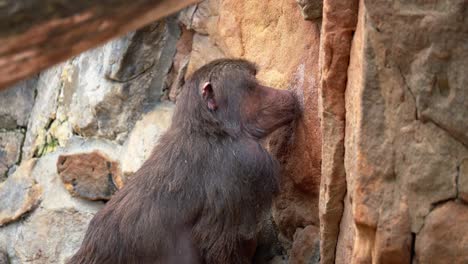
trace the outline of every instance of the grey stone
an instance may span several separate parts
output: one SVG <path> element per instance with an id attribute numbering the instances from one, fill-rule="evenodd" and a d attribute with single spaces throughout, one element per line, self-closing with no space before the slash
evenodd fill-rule
<path id="1" fill-rule="evenodd" d="M 24 134 L 19 130 L 14 131 L 6 131 L 0 132 L 0 182 L 6 178 L 10 174 L 10 170 L 20 161 L 21 155 L 21 145 L 24 139 Z"/>
<path id="2" fill-rule="evenodd" d="M 98 49 L 87 52 L 76 58 L 71 64 L 70 85 L 73 95 L 70 100 L 70 105 L 66 106 L 70 123 L 75 133 L 87 137 L 95 136 L 115 140 L 122 143 L 128 135 L 129 130 L 138 119 L 142 112 L 158 103 L 162 94 L 166 76 L 171 66 L 180 32 L 177 22 L 172 18 L 168 18 L 111 42 Z"/>
<path id="3" fill-rule="evenodd" d="M 0 128 L 9 129 L 14 129 L 18 127 L 24 127 L 28 124 L 29 115 L 34 104 L 35 87 L 37 83 L 37 77 L 33 77 L 33 78 L 23 81 L 10 88 L 6 89 L 0 91 Z"/>
<path id="4" fill-rule="evenodd" d="M 57 118 L 57 111 L 61 89 L 63 82 L 62 82 L 64 74 L 63 73 L 66 64 L 62 63 L 41 73 L 37 85 L 37 95 L 35 103 L 30 115 L 31 117 L 28 123 L 28 127 L 23 148 L 23 156 L 26 158 L 32 158 L 41 149 L 52 143 L 47 141 L 46 136 L 49 129 L 54 120 Z"/>
<path id="5" fill-rule="evenodd" d="M 12 246 L 12 251 L 15 252 L 12 258 L 12 264 L 17 263 L 65 263 L 75 252 L 80 245 L 83 238 L 89 222 L 94 214 L 71 209 L 57 210 L 47 210 L 41 209 L 26 219 L 22 225 L 18 227 L 14 242 Z"/>
<path id="6" fill-rule="evenodd" d="M 31 176 L 32 169 L 34 168 L 35 160 L 30 160 L 23 163 L 13 175 L 7 179 L 4 183 L 0 184 L 0 207 L 0 226 L 4 225 L 16 220 L 29 211 L 39 202 L 39 198 L 41 194 L 41 187 L 35 182 Z"/>
<path id="7" fill-rule="evenodd" d="M 12 264 L 31 263 L 64 263 L 78 248 L 81 243 L 89 222 L 95 213 L 104 205 L 100 202 L 94 202 L 72 197 L 64 187 L 55 167 L 59 155 L 86 152 L 97 150 L 114 159 L 118 158 L 120 151 L 120 146 L 106 141 L 91 139 L 86 140 L 78 137 L 71 137 L 65 148 L 59 148 L 53 153 L 46 154 L 37 161 L 29 176 L 42 190 L 40 205 L 27 216 L 0 228 L 0 249 L 4 250 L 8 255 Z M 7 207 L 11 207 L 11 203 L 6 203 Z"/>
<path id="8" fill-rule="evenodd" d="M 142 117 L 135 125 L 128 138 L 123 146 L 120 157 L 124 179 L 132 175 L 135 171 L 139 169 L 143 163 L 148 158 L 161 135 L 169 128 L 175 106 L 173 103 L 166 102 L 157 105 L 152 111 L 145 114 Z"/>

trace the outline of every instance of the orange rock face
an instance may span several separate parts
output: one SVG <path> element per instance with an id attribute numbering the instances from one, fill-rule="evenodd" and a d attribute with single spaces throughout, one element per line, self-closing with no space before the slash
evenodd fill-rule
<path id="1" fill-rule="evenodd" d="M 463 263 L 468 255 L 468 251 L 463 239 L 466 227 L 456 223 L 463 222 L 467 205 L 462 202 L 466 189 L 464 164 L 468 154 L 465 132 L 461 133 L 468 110 L 466 103 L 458 98 L 466 98 L 467 68 L 468 49 L 465 43 L 467 23 L 462 18 L 465 14 L 462 1 L 443 2 L 429 1 L 378 1 L 360 1 L 358 20 L 351 47 L 345 95 L 344 163 L 347 193 L 344 203 L 344 214 L 340 221 L 340 230 L 336 251 L 336 263 L 451 263 Z M 324 182 L 329 181 L 329 177 L 324 170 Z M 447 248 L 447 252 L 438 251 L 434 248 Z"/>
<path id="2" fill-rule="evenodd" d="M 358 1 L 325 0 L 324 2 L 320 49 L 320 65 L 321 69 L 320 92 L 320 103 L 322 138 L 322 178 L 320 190 L 320 201 L 319 205 L 320 211 L 321 255 L 321 263 L 335 263 L 335 250 L 340 230 L 340 222 L 343 212 L 343 201 L 346 190 L 346 180 L 344 164 L 345 110 L 344 102 L 351 43 L 357 20 Z"/>

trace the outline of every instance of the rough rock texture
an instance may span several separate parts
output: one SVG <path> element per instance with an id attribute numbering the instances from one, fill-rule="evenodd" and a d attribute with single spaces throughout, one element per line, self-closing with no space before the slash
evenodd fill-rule
<path id="1" fill-rule="evenodd" d="M 290 252 L 289 263 L 292 264 L 317 264 L 321 263 L 320 258 L 319 228 L 309 225 L 302 229 L 297 230 L 294 236 L 294 241 Z"/>
<path id="2" fill-rule="evenodd" d="M 110 43 L 101 48 L 82 54 L 71 63 L 69 75 L 70 76 L 69 85 L 64 88 L 74 94 L 70 99 L 68 114 L 73 131 L 80 135 L 87 136 L 97 135 L 109 139 L 115 139 L 121 142 L 125 139 L 128 133 L 128 127 L 133 125 L 145 108 L 153 106 L 160 100 L 165 83 L 166 74 L 169 72 L 175 52 L 175 45 L 180 34 L 180 30 L 173 18 L 149 26 Z"/>
<path id="3" fill-rule="evenodd" d="M 124 143 L 120 158 L 123 173 L 122 177 L 124 182 L 140 168 L 144 161 L 148 158 L 161 135 L 169 128 L 174 110 L 174 104 L 166 102 L 157 105 L 152 111 L 145 113 L 139 121 L 135 125 L 126 142 Z"/>
<path id="4" fill-rule="evenodd" d="M 24 162 L 8 180 L 0 184 L 0 226 L 2 226 L 16 220 L 24 214 L 34 208 L 38 204 L 41 193 L 41 188 L 31 176 L 31 172 L 35 164 L 36 160 L 30 160 Z"/>
<path id="5" fill-rule="evenodd" d="M 11 174 L 13 169 L 14 169 L 15 165 L 19 163 L 21 158 L 21 146 L 24 139 L 24 135 L 22 130 L 14 130 L 12 131 L 0 131 L 0 182 L 7 178 L 8 175 Z"/>
<path id="6" fill-rule="evenodd" d="M 415 246 L 415 263 L 468 263 L 468 206 L 454 202 L 448 202 L 435 209 L 427 216 L 424 227 L 421 230 L 416 239 Z"/>
<path id="7" fill-rule="evenodd" d="M 468 202 L 468 158 L 462 161 L 460 167 L 459 166 L 458 185 L 458 189 L 461 200 L 462 198 L 467 204 Z"/>
<path id="8" fill-rule="evenodd" d="M 355 26 L 357 22 L 358 1 L 325 0 L 324 2 L 320 49 L 320 102 L 321 125 L 322 131 L 322 165 L 321 169 L 322 175 L 319 206 L 320 215 L 321 253 L 321 263 L 326 264 L 335 263 L 335 254 L 343 208 L 343 201 L 346 191 L 346 180 L 344 164 L 344 151 L 345 107 L 344 103 L 347 78 L 347 73 L 349 62 L 349 53 Z"/>
<path id="9" fill-rule="evenodd" d="M 91 200 L 109 200 L 110 198 L 118 188 L 123 186 L 121 175 L 122 174 L 119 163 L 110 159 L 105 155 L 97 151 L 89 153 L 83 153 L 59 156 L 57 163 L 57 172 L 62 180 L 66 188 L 72 195 Z"/>
<path id="10" fill-rule="evenodd" d="M 64 154 L 68 155 L 85 151 L 98 150 L 113 159 L 117 158 L 114 152 L 120 150 L 118 145 L 95 140 L 85 140 L 77 137 L 70 139 L 65 148 L 61 148 L 54 152 L 45 155 L 38 160 L 29 175 L 42 189 L 40 204 L 31 212 L 17 221 L 0 228 L 0 248 L 7 253 L 12 264 L 21 263 L 65 263 L 66 259 L 74 253 L 80 244 L 88 224 L 95 212 L 102 207 L 102 202 L 93 202 L 71 196 L 64 186 L 55 168 L 59 156 Z"/>
<path id="11" fill-rule="evenodd" d="M 39 75 L 36 88 L 37 94 L 36 100 L 31 112 L 29 121 L 27 126 L 27 130 L 24 145 L 22 150 L 23 156 L 27 159 L 40 156 L 48 152 L 54 151 L 59 144 L 59 138 L 63 145 L 71 134 L 71 129 L 67 121 L 68 118 L 63 114 L 57 114 L 57 109 L 59 106 L 60 91 L 63 80 L 62 73 L 65 69 L 65 63 L 63 63 L 43 72 Z M 57 131 L 49 131 L 55 120 L 55 128 L 59 123 L 61 128 L 58 134 Z"/>
<path id="12" fill-rule="evenodd" d="M 15 129 L 18 127 L 25 127 L 27 124 L 30 112 L 34 104 L 34 99 L 35 87 L 37 82 L 37 78 L 33 78 L 28 80 L 23 81 L 12 87 L 8 89 L 0 91 L 0 129 Z"/>
<path id="13" fill-rule="evenodd" d="M 322 12 L 324 1 L 325 0 L 296 0 L 301 9 L 302 14 L 306 20 L 313 20 L 318 19 L 322 17 Z"/>
<path id="14" fill-rule="evenodd" d="M 345 204 L 345 211 L 350 213 L 351 220 L 348 225 L 354 224 L 354 230 L 341 229 L 336 255 L 347 255 L 341 263 L 405 263 L 412 262 L 412 245 L 431 236 L 431 216 L 451 201 L 460 199 L 460 169 L 463 162 L 468 156 L 464 126 L 468 109 L 466 103 L 467 90 L 463 88 L 468 81 L 466 73 L 468 48 L 465 44 L 468 34 L 464 1 L 437 2 L 403 1 L 361 1 L 357 29 L 352 45 L 345 101 L 346 108 L 345 161 L 347 189 L 350 202 Z M 454 249 L 460 249 L 460 240 L 440 236 L 439 242 Z M 430 255 L 429 251 L 420 251 L 418 258 L 423 263 L 434 262 L 437 255 Z M 468 250 L 457 250 L 461 259 L 467 256 Z M 450 216 L 443 220 L 447 226 L 454 222 Z M 454 209 L 446 215 L 457 215 L 461 209 Z M 460 226 L 459 233 L 464 229 Z"/>
<path id="15" fill-rule="evenodd" d="M 176 45 L 176 53 L 173 60 L 173 64 L 168 76 L 167 80 L 172 83 L 167 83 L 169 91 L 169 95 L 165 95 L 172 101 L 176 101 L 177 97 L 181 90 L 185 82 L 185 77 L 190 59 L 191 55 L 193 41 L 193 37 L 194 33 L 186 28 L 182 27 L 181 35 Z"/>
<path id="16" fill-rule="evenodd" d="M 168 18 L 111 42 L 100 48 L 86 52 L 71 60 L 48 70 L 40 74 L 37 89 L 38 95 L 30 119 L 23 152 L 26 157 L 40 156 L 53 151 L 59 146 L 63 147 L 74 133 L 86 137 L 96 137 L 116 140 L 120 143 L 124 142 L 131 128 L 144 111 L 150 110 L 159 103 L 168 78 L 167 74 L 172 66 L 172 62 L 176 49 L 175 45 L 180 35 L 180 30 L 174 18 Z"/>

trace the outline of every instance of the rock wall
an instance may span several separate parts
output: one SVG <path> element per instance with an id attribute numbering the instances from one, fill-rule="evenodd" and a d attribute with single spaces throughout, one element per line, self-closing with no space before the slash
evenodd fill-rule
<path id="1" fill-rule="evenodd" d="M 466 1 L 372 1 L 360 0 L 356 24 L 346 26 L 356 29 L 351 44 L 344 97 L 344 101 L 337 102 L 340 110 L 344 110 L 344 131 L 340 129 L 341 136 L 332 137 L 345 152 L 336 152 L 345 156 L 332 162 L 326 156 L 325 146 L 331 143 L 324 134 L 323 176 L 322 183 L 323 200 L 329 204 L 320 205 L 323 231 L 331 230 L 335 244 L 323 249 L 322 263 L 463 263 L 468 261 L 468 231 L 463 223 L 468 215 L 468 206 L 463 195 L 467 183 L 463 181 L 468 150 L 466 126 L 468 113 L 467 88 L 468 47 L 466 43 L 468 28 Z M 338 9 L 330 20 L 336 19 L 341 14 L 353 11 L 357 1 L 329 1 L 324 2 L 324 20 L 329 9 Z M 327 105 L 326 91 L 330 88 L 322 84 L 323 116 L 328 112 L 335 113 L 335 105 Z M 333 180 L 340 185 L 339 191 L 325 188 L 324 184 L 332 184 Z M 324 132 L 329 127 L 340 128 L 324 118 Z M 330 232 L 321 232 L 322 246 L 330 236 Z M 324 73 L 327 63 L 322 66 L 322 81 L 326 81 Z M 343 175 L 347 187 L 342 191 Z M 341 214 L 331 215 L 335 207 Z M 347 65 L 348 61 L 342 61 L 339 65 Z M 330 50 L 324 49 L 325 56 Z M 335 69 L 342 67 L 336 64 Z M 334 174 L 326 173 L 335 170 Z"/>
<path id="2" fill-rule="evenodd" d="M 468 70 L 468 10 L 466 1 L 308 0 L 206 0 L 174 15 L 72 59 L 0 93 L 0 264 L 5 258 L 11 263 L 63 263 L 78 247 L 90 219 L 142 164 L 158 138 L 169 126 L 175 102 L 186 77 L 202 65 L 216 58 L 229 57 L 246 58 L 258 64 L 260 81 L 266 85 L 296 91 L 303 110 L 301 118 L 290 127 L 280 130 L 264 143 L 282 164 L 281 191 L 275 201 L 259 245 L 264 255 L 255 263 L 468 263 L 468 107 Z"/>

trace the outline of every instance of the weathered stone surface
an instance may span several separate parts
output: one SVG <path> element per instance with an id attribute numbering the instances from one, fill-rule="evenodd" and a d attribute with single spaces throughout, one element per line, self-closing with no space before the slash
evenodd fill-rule
<path id="1" fill-rule="evenodd" d="M 193 37 L 193 41 L 192 52 L 190 56 L 190 59 L 187 71 L 185 77 L 188 78 L 196 70 L 205 64 L 213 60 L 226 57 L 224 53 L 214 42 L 214 41 L 207 36 L 195 33 Z"/>
<path id="2" fill-rule="evenodd" d="M 1 251 L 0 252 L 0 264 L 9 264 L 8 256 L 5 252 Z"/>
<path id="3" fill-rule="evenodd" d="M 185 76 L 187 71 L 193 44 L 193 31 L 188 30 L 183 26 L 182 31 L 180 38 L 177 43 L 176 48 L 176 53 L 173 60 L 173 64 L 171 69 L 168 74 L 167 79 L 170 83 L 167 84 L 170 93 L 166 96 L 172 101 L 176 101 L 177 97 L 181 90 L 185 82 Z"/>
<path id="4" fill-rule="evenodd" d="M 70 122 L 75 132 L 83 136 L 98 136 L 123 142 L 129 132 L 129 127 L 132 127 L 144 109 L 153 106 L 159 102 L 165 83 L 166 75 L 169 71 L 176 49 L 176 43 L 180 34 L 179 27 L 173 17 L 151 25 L 107 44 L 101 48 L 82 54 L 72 62 L 69 89 L 73 91 L 73 96 L 70 100 L 69 110 Z"/>
<path id="5" fill-rule="evenodd" d="M 417 233 L 424 224 L 424 219 L 434 205 L 442 201 L 456 198 L 457 194 L 456 180 L 458 176 L 459 171 L 458 167 L 463 157 L 468 157 L 468 150 L 451 136 L 431 123 L 423 124 L 418 121 L 402 128 L 395 147 L 399 150 L 395 155 L 395 172 L 399 178 L 399 183 L 403 185 L 403 190 L 407 193 L 412 231 Z"/>
<path id="6" fill-rule="evenodd" d="M 66 209 L 58 211 L 40 210 L 25 221 L 18 229 L 16 235 L 17 238 L 14 243 L 13 247 L 15 254 L 12 263 L 65 263 L 67 259 L 73 255 L 80 245 L 89 222 L 94 214 L 82 212 L 72 209 Z"/>
<path id="7" fill-rule="evenodd" d="M 135 125 L 132 131 L 122 149 L 122 154 L 120 158 L 122 165 L 123 177 L 124 183 L 128 177 L 138 170 L 151 153 L 159 138 L 169 127 L 171 123 L 172 116 L 175 106 L 173 103 L 166 102 L 157 105 L 154 110 L 145 114 Z"/>
<path id="8" fill-rule="evenodd" d="M 290 254 L 289 263 L 294 264 L 320 264 L 320 257 L 319 228 L 314 226 L 309 225 L 302 229 L 297 230 L 294 236 L 294 240 Z"/>
<path id="9" fill-rule="evenodd" d="M 24 127 L 27 125 L 30 113 L 32 108 L 34 104 L 34 99 L 35 87 L 37 83 L 37 78 L 35 77 L 28 80 L 23 81 L 17 84 L 13 87 L 0 91 L 0 128 L 9 129 L 15 129 L 18 127 Z"/>
<path id="10" fill-rule="evenodd" d="M 468 206 L 454 202 L 448 202 L 436 208 L 427 216 L 424 226 L 416 237 L 415 250 L 415 263 L 468 263 Z"/>
<path id="11" fill-rule="evenodd" d="M 118 160 L 120 154 L 121 146 L 111 142 L 95 139 L 86 139 L 79 137 L 72 137 L 64 148 L 58 148 L 55 152 L 47 154 L 39 159 L 34 169 L 33 174 L 35 179 L 43 188 L 43 192 L 41 204 L 41 208 L 54 211 L 68 210 L 68 209 L 86 212 L 94 213 L 101 207 L 102 203 L 98 201 L 91 201 L 70 195 L 69 191 L 66 189 L 60 176 L 57 172 L 57 162 L 60 155 L 70 155 L 84 153 L 90 153 L 96 151 L 102 153 L 110 160 Z"/>
<path id="12" fill-rule="evenodd" d="M 30 160 L 24 162 L 16 171 L 13 175 L 9 177 L 6 181 L 0 184 L 0 226 L 4 225 L 16 220 L 31 209 L 38 204 L 41 193 L 41 188 L 32 177 L 31 173 L 36 161 L 34 160 Z"/>
<path id="13" fill-rule="evenodd" d="M 296 0 L 301 9 L 302 14 L 305 20 L 313 20 L 318 19 L 322 17 L 322 12 L 324 0 Z M 348 3 L 351 1 L 345 1 Z"/>
<path id="14" fill-rule="evenodd" d="M 182 20 L 186 25 L 188 29 L 192 29 L 197 32 L 201 34 L 206 35 L 211 33 L 217 30 L 218 22 L 220 13 L 219 12 L 219 7 L 222 0 L 210 0 L 206 1 L 202 1 L 201 3 L 197 4 L 195 10 L 187 10 L 190 15 L 190 20 Z"/>
<path id="15" fill-rule="evenodd" d="M 21 156 L 21 146 L 24 139 L 24 134 L 20 132 L 21 130 L 15 131 L 6 131 L 4 132 L 0 131 L 0 183 L 9 175 L 9 170 L 13 168 L 20 160 Z"/>
<path id="16" fill-rule="evenodd" d="M 398 196 L 398 189 L 393 193 L 386 193 L 383 203 L 384 210 L 382 210 L 381 217 L 382 221 L 378 223 L 375 241 L 374 255 L 376 263 L 386 263 L 390 264 L 407 263 L 411 263 L 412 239 L 410 217 L 408 203 L 406 199 Z"/>
<path id="17" fill-rule="evenodd" d="M 36 89 L 37 91 L 37 95 L 34 106 L 31 113 L 27 128 L 27 131 L 23 148 L 23 157 L 28 159 L 34 156 L 40 156 L 48 152 L 54 151 L 59 144 L 57 137 L 48 131 L 55 121 L 59 124 L 64 123 L 65 128 L 67 125 L 65 115 L 58 115 L 57 111 L 59 104 L 62 84 L 69 78 L 62 72 L 66 72 L 66 63 L 62 63 L 41 73 L 38 80 Z M 67 136 L 61 140 L 66 141 Z M 71 129 L 67 130 L 71 133 Z"/>
<path id="18" fill-rule="evenodd" d="M 281 233 L 285 235 L 288 239 L 292 241 L 297 228 L 304 225 L 312 225 L 319 226 L 317 211 L 318 213 L 318 207 L 317 194 L 298 191 L 292 180 L 285 176 L 281 181 L 281 194 L 275 198 L 273 212 L 274 219 Z"/>
<path id="19" fill-rule="evenodd" d="M 349 263 L 350 259 L 352 258 L 354 241 L 355 233 L 355 226 L 353 218 L 350 198 L 349 193 L 347 193 L 344 200 L 344 207 L 340 224 L 339 229 L 339 234 L 337 239 L 335 257 L 335 263 L 340 264 L 345 264 Z M 321 239 L 323 238 L 324 234 L 321 232 Z M 321 245 L 324 243 L 321 240 Z M 321 249 L 321 253 L 324 249 Z"/>
<path id="20" fill-rule="evenodd" d="M 57 172 L 60 176 L 66 188 L 72 195 L 91 200 L 109 200 L 111 196 L 118 188 L 123 186 L 121 176 L 122 173 L 118 162 L 111 160 L 105 155 L 97 151 L 89 153 L 84 153 L 58 156 L 57 165 Z"/>
<path id="21" fill-rule="evenodd" d="M 448 200 L 456 200 L 459 193 L 459 169 L 462 162 L 468 155 L 468 150 L 458 127 L 454 128 L 449 121 L 440 122 L 433 116 L 426 113 L 428 108 L 439 109 L 443 118 L 455 120 L 467 119 L 463 104 L 450 96 L 444 98 L 445 93 L 451 94 L 450 89 L 458 97 L 466 97 L 467 90 L 455 88 L 464 86 L 464 72 L 462 60 L 466 61 L 465 42 L 467 32 L 460 29 L 467 28 L 462 1 L 440 2 L 400 1 L 379 1 L 361 1 L 357 30 L 353 40 L 346 92 L 345 166 L 347 187 L 350 203 L 345 205 L 345 212 L 351 212 L 354 231 L 340 230 L 340 238 L 352 238 L 341 242 L 337 250 L 345 251 L 352 247 L 352 258 L 338 263 L 403 263 L 411 261 L 411 240 L 419 239 L 433 210 Z M 460 110 L 455 113 L 443 110 L 447 103 Z M 449 82 L 437 68 L 450 73 Z M 458 58 L 446 57 L 443 52 L 447 52 Z M 349 232 L 355 235 L 346 235 L 341 232 Z M 447 224 L 453 222 L 447 218 Z M 425 79 L 437 80 L 431 82 Z M 337 252 L 337 257 L 343 253 Z M 455 247 L 459 245 L 446 245 Z"/>
<path id="22" fill-rule="evenodd" d="M 30 175 L 42 189 L 40 205 L 27 216 L 0 228 L 0 249 L 5 250 L 9 257 L 11 264 L 34 263 L 62 263 L 78 249 L 89 222 L 94 214 L 102 207 L 103 203 L 90 201 L 73 197 L 69 193 L 64 187 L 62 182 L 56 171 L 56 163 L 59 155 L 86 152 L 97 150 L 103 152 L 111 158 L 116 159 L 120 150 L 118 145 L 96 140 L 86 140 L 76 137 L 69 140 L 65 148 L 58 148 L 56 152 L 47 154 L 38 159 Z"/>
<path id="23" fill-rule="evenodd" d="M 467 158 L 463 160 L 462 161 L 459 167 L 458 183 L 458 189 L 459 195 L 461 199 L 468 203 L 468 158 Z"/>
<path id="24" fill-rule="evenodd" d="M 325 0 L 325 1 L 297 1 L 304 4 L 303 13 L 308 9 L 320 7 L 320 15 L 322 15 L 322 2 L 324 6 L 320 45 L 320 57 L 319 61 L 321 77 L 319 91 L 319 106 L 321 117 L 322 141 L 322 159 L 321 172 L 322 176 L 319 201 L 321 245 L 321 263 L 328 264 L 335 263 L 335 255 L 338 238 L 340 222 L 342 218 L 344 199 L 346 191 L 346 180 L 344 164 L 345 108 L 344 102 L 348 71 L 351 42 L 357 21 L 358 1 Z"/>

